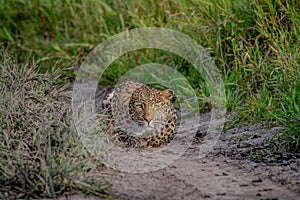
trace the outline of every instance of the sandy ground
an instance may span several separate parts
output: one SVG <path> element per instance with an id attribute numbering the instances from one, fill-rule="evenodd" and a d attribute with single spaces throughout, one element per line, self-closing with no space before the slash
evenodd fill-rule
<path id="1" fill-rule="evenodd" d="M 240 156 L 252 147 L 265 145 L 265 139 L 275 132 L 280 128 L 265 129 L 262 125 L 254 125 L 245 127 L 233 129 L 223 133 L 212 151 L 205 158 L 199 158 L 199 147 L 201 147 L 201 140 L 194 142 L 180 158 L 166 168 L 153 172 L 141 174 L 136 174 L 120 172 L 115 172 L 112 177 L 113 189 L 111 199 L 300 199 L 300 174 L 299 172 L 300 160 L 294 159 L 287 161 L 260 163 L 251 162 L 247 157 Z M 200 126 L 200 136 L 205 134 L 205 123 L 204 126 Z"/>
<path id="2" fill-rule="evenodd" d="M 194 129 L 190 132 L 196 132 L 197 137 L 181 157 L 166 167 L 158 170 L 145 173 L 131 173 L 115 170 L 108 167 L 98 173 L 91 175 L 97 178 L 107 178 L 112 184 L 112 188 L 109 199 L 199 199 L 265 199 L 281 199 L 285 200 L 292 199 L 300 199 L 300 175 L 299 171 L 300 163 L 300 159 L 295 158 L 287 160 L 282 159 L 276 160 L 269 159 L 268 162 L 258 162 L 250 161 L 248 151 L 254 147 L 263 148 L 267 146 L 266 139 L 276 132 L 281 128 L 269 128 L 262 124 L 244 126 L 240 128 L 234 128 L 227 131 L 223 131 L 213 149 L 204 157 L 199 156 L 201 148 L 207 141 L 207 129 L 210 118 L 210 114 L 200 115 L 200 122 L 196 123 L 193 119 L 189 119 L 181 123 L 184 129 Z M 97 197 L 78 195 L 58 198 L 61 199 L 98 199 Z"/>
<path id="3" fill-rule="evenodd" d="M 279 128 L 266 129 L 263 125 L 251 125 L 240 128 L 235 128 L 222 133 L 221 136 L 211 152 L 203 158 L 199 158 L 199 149 L 202 143 L 201 136 L 205 136 L 206 124 L 207 120 L 201 120 L 197 135 L 201 137 L 195 140 L 182 156 L 168 166 L 159 170 L 145 173 L 129 173 L 107 168 L 102 171 L 98 174 L 93 174 L 94 177 L 105 178 L 111 181 L 112 185 L 111 193 L 108 199 L 197 199 L 265 199 L 300 199 L 300 175 L 299 171 L 300 159 L 291 159 L 287 161 L 283 161 L 269 162 L 265 163 L 261 162 L 257 163 L 249 160 L 247 156 L 241 156 L 246 151 L 256 146 L 264 146 L 266 138 L 275 133 Z M 77 195 L 73 196 L 60 198 L 62 199 L 99 199 L 96 197 Z M 207 119 L 209 115 L 204 115 L 203 118 Z M 194 123 L 190 119 L 188 123 Z"/>

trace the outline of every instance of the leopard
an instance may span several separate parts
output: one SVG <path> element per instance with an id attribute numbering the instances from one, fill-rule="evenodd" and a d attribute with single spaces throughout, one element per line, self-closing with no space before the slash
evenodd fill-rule
<path id="1" fill-rule="evenodd" d="M 159 147 L 167 144 L 173 139 L 176 133 L 176 122 L 177 116 L 171 100 L 174 99 L 174 91 L 170 89 L 158 90 L 141 83 L 130 80 L 127 80 L 117 86 L 103 101 L 103 106 L 107 109 L 106 113 L 108 117 L 107 134 L 111 137 L 122 143 L 127 147 Z"/>

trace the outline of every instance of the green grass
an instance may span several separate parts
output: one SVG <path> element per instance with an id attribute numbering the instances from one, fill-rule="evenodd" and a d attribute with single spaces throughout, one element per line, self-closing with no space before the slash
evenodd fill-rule
<path id="1" fill-rule="evenodd" d="M 270 144 L 283 147 L 279 149 L 294 153 L 300 153 L 299 143 L 300 137 L 299 125 L 300 112 L 300 3 L 296 0 L 243 0 L 239 1 L 227 0 L 188 0 L 178 1 L 174 0 L 146 1 L 131 0 L 127 1 L 93 0 L 89 1 L 77 0 L 65 0 L 59 1 L 49 0 L 0 0 L 0 38 L 7 50 L 13 53 L 19 63 L 29 60 L 35 60 L 36 70 L 43 73 L 54 71 L 54 66 L 63 69 L 60 73 L 64 79 L 74 80 L 77 70 L 85 56 L 99 43 L 119 32 L 138 27 L 165 27 L 180 31 L 190 36 L 210 52 L 216 60 L 216 64 L 224 82 L 227 96 L 227 110 L 237 112 L 230 122 L 237 123 L 247 121 L 254 122 L 269 121 L 276 125 L 285 127 L 284 131 L 270 140 Z M 202 79 L 184 59 L 167 52 L 155 50 L 142 50 L 126 54 L 113 63 L 105 74 L 101 84 L 114 84 L 128 70 L 138 65 L 153 62 L 169 65 L 185 75 L 188 80 L 198 93 L 201 111 L 207 110 L 210 96 L 206 86 Z"/>

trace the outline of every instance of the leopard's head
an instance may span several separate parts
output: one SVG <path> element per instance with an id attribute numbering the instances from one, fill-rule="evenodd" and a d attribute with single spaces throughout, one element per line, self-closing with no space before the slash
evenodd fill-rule
<path id="1" fill-rule="evenodd" d="M 134 91 L 130 98 L 129 105 L 129 112 L 131 119 L 141 127 L 150 130 L 166 125 L 171 113 L 174 110 L 172 106 L 171 100 L 175 93 L 170 89 L 168 89 L 161 91 L 154 89 L 149 88 L 151 87 L 146 86 L 142 86 Z"/>

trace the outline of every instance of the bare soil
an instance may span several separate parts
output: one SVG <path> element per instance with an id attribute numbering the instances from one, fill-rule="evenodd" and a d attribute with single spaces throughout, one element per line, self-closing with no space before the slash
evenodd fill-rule
<path id="1" fill-rule="evenodd" d="M 135 174 L 120 172 L 114 172 L 112 177 L 113 186 L 111 199 L 300 199 L 300 175 L 299 171 L 300 159 L 279 160 L 275 162 L 261 162 L 257 163 L 249 160 L 249 156 L 241 156 L 251 148 L 266 145 L 266 139 L 281 128 L 275 128 L 267 129 L 260 125 L 252 125 L 241 128 L 235 128 L 222 134 L 213 151 L 204 158 L 199 158 L 198 148 L 202 141 L 195 141 L 181 157 L 169 166 L 163 169 L 153 172 L 142 174 Z"/>
<path id="2" fill-rule="evenodd" d="M 254 162 L 249 160 L 249 156 L 241 156 L 251 148 L 258 146 L 264 146 L 267 138 L 281 128 L 266 129 L 263 125 L 250 125 L 245 127 L 232 129 L 223 133 L 215 146 L 213 151 L 204 158 L 199 158 L 199 154 L 198 149 L 201 144 L 201 138 L 195 141 L 182 156 L 168 167 L 152 172 L 139 174 L 120 172 L 107 168 L 98 174 L 92 176 L 101 178 L 105 177 L 112 182 L 112 189 L 109 199 L 231 199 L 300 199 L 300 175 L 299 171 L 300 159 L 279 160 L 271 162 Z M 85 196 L 77 196 L 65 197 L 61 199 L 98 199 L 97 197 Z M 197 134 L 201 137 L 201 129 Z"/>
<path id="3" fill-rule="evenodd" d="M 109 179 L 112 184 L 112 188 L 109 199 L 194 199 L 284 199 L 300 199 L 300 175 L 299 171 L 300 163 L 300 159 L 291 157 L 289 159 L 269 158 L 263 159 L 264 162 L 251 161 L 251 149 L 256 148 L 266 149 L 268 144 L 265 140 L 282 128 L 276 127 L 270 128 L 264 124 L 250 125 L 239 128 L 235 128 L 223 132 L 213 150 L 203 158 L 199 158 L 199 148 L 203 142 L 202 138 L 206 137 L 207 122 L 211 117 L 207 114 L 202 116 L 199 124 L 196 138 L 187 150 L 182 156 L 167 167 L 152 172 L 144 173 L 128 173 L 106 168 L 97 174 L 91 176 Z M 97 197 L 77 195 L 73 196 L 59 198 L 61 199 L 98 199 Z M 182 125 L 195 127 L 194 120 L 188 120 Z"/>

